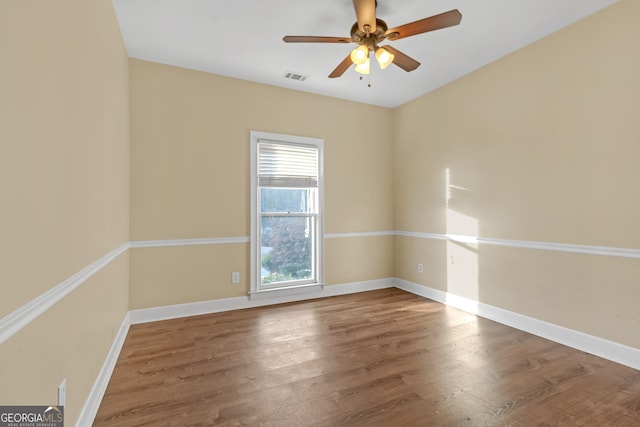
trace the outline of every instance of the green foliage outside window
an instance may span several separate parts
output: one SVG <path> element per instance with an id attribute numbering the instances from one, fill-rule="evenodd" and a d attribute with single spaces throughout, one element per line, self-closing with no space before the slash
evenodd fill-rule
<path id="1" fill-rule="evenodd" d="M 262 267 L 270 273 L 262 276 L 262 283 L 268 283 L 306 279 L 311 277 L 312 245 L 312 234 L 308 224 L 310 219 L 303 217 L 264 217 L 263 230 L 268 230 L 263 241 L 269 244 L 270 250 L 262 256 Z"/>

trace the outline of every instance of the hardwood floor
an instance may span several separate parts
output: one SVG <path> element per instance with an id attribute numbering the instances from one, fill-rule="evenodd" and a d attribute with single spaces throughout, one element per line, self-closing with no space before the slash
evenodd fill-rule
<path id="1" fill-rule="evenodd" d="M 261 308 L 241 310 L 131 326 L 93 426 L 185 426 L 190 425 L 337 426 L 342 425 L 403 426 L 640 426 L 640 372 L 393 288 L 376 291 Z"/>

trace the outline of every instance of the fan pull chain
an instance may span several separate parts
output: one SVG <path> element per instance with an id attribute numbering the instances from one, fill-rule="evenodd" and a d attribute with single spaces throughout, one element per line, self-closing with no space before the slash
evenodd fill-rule
<path id="1" fill-rule="evenodd" d="M 368 87 L 371 88 L 371 76 L 369 72 L 368 77 Z M 363 81 L 363 76 L 361 76 L 363 75 L 359 76 L 359 80 Z"/>

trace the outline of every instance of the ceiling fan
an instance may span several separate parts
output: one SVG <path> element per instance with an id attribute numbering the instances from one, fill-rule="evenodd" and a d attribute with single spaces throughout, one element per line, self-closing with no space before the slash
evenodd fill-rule
<path id="1" fill-rule="evenodd" d="M 283 38 L 284 43 L 355 43 L 359 45 L 334 69 L 328 77 L 333 78 L 340 77 L 352 64 L 356 64 L 355 71 L 368 75 L 370 63 L 369 56 L 373 51 L 382 70 L 392 63 L 408 72 L 415 70 L 420 64 L 419 62 L 389 45 L 377 46 L 386 39 L 391 41 L 460 24 L 462 14 L 456 9 L 389 29 L 384 21 L 376 17 L 377 0 L 353 0 L 357 20 L 351 28 L 350 37 L 302 36 L 294 36 L 288 35 Z"/>

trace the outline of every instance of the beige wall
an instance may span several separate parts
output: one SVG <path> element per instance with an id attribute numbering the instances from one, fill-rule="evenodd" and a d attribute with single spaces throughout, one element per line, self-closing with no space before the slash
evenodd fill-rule
<path id="1" fill-rule="evenodd" d="M 392 187 L 392 110 L 132 59 L 130 63 L 131 98 L 131 240 L 175 239 L 249 236 L 249 131 L 254 130 L 323 138 L 325 142 L 325 233 L 388 231 L 393 228 Z M 249 256 L 248 243 L 218 246 L 203 246 L 136 249 L 132 251 L 131 309 L 175 303 L 244 295 L 248 292 Z M 341 259 L 327 255 L 326 276 L 330 284 L 393 276 L 393 264 L 388 237 L 366 237 L 360 242 L 342 238 L 331 239 L 326 248 L 350 256 Z M 238 286 L 230 283 L 231 271 L 240 271 L 242 283 Z M 350 249 L 354 245 L 365 252 L 356 254 Z M 361 262 L 361 258 L 376 260 L 376 264 Z"/>
<path id="2" fill-rule="evenodd" d="M 129 124 L 128 105 L 128 63 L 111 2 L 107 0 L 60 0 L 53 2 L 29 1 L 0 1 L 0 50 L 2 57 L 0 77 L 0 189 L 2 208 L 0 259 L 0 318 L 7 315 L 128 241 Z M 0 346 L 0 404 L 57 404 L 57 385 L 66 377 L 68 385 L 67 422 L 73 425 L 128 308 L 128 255 L 123 255 Z"/>
<path id="3" fill-rule="evenodd" d="M 640 146 L 640 56 L 637 47 L 640 31 L 634 17 L 640 16 L 640 2 L 625 0 L 394 111 L 395 225 L 404 231 L 476 235 L 480 237 L 630 248 L 640 248 L 640 199 L 638 195 Z M 401 236 L 396 243 L 396 276 L 636 347 L 640 347 L 640 312 L 632 302 L 640 300 L 640 260 L 479 245 L 481 247 Z M 417 261 L 426 264 L 422 276 L 415 272 Z M 447 169 L 450 175 L 448 206 L 445 188 Z"/>

